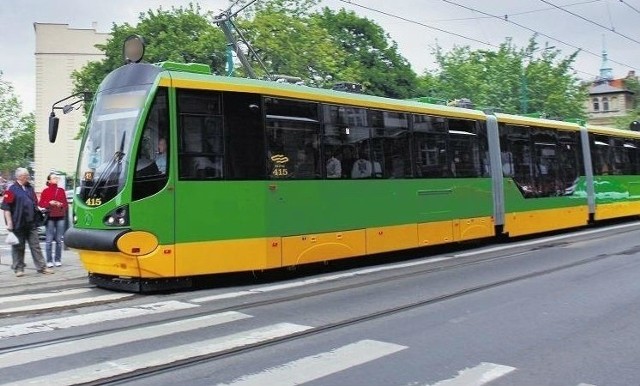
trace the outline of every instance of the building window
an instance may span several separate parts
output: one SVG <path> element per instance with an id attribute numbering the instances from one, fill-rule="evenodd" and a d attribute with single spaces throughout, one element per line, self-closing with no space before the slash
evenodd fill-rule
<path id="1" fill-rule="evenodd" d="M 599 111 L 599 102 L 598 98 L 593 98 L 593 111 Z"/>
<path id="2" fill-rule="evenodd" d="M 603 111 L 609 111 L 609 101 L 607 97 L 603 97 Z"/>

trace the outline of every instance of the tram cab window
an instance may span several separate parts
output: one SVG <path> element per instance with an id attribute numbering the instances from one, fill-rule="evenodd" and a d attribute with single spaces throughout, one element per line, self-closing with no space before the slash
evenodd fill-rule
<path id="1" fill-rule="evenodd" d="M 167 91 L 165 88 L 160 88 L 156 94 L 151 108 L 148 113 L 137 151 L 136 168 L 133 189 L 133 199 L 135 200 L 149 196 L 156 193 L 161 190 L 168 180 L 168 176 L 170 169 L 170 146 L 168 108 Z"/>
<path id="2" fill-rule="evenodd" d="M 321 177 L 319 146 L 319 107 L 317 103 L 306 102 L 275 98 L 264 98 L 265 111 L 265 129 L 267 149 L 267 162 L 269 166 L 269 179 L 316 179 Z"/>
<path id="3" fill-rule="evenodd" d="M 195 90 L 178 90 L 178 101 L 179 167 L 179 179 L 211 180 L 222 179 L 224 175 L 224 152 L 223 129 L 223 118 L 221 108 L 221 93 Z"/>

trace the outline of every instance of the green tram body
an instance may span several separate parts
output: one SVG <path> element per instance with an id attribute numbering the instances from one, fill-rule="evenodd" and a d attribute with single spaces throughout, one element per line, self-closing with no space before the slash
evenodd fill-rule
<path id="1" fill-rule="evenodd" d="M 517 236 L 585 225 L 596 220 L 640 214 L 640 133 L 501 114 L 489 115 L 474 110 L 383 98 L 265 81 L 213 76 L 206 66 L 165 63 L 156 65 L 132 63 L 119 68 L 106 77 L 96 95 L 81 147 L 74 201 L 74 226 L 65 234 L 66 245 L 77 250 L 92 282 L 103 287 L 139 291 L 190 286 L 194 276 L 240 271 L 263 270 L 501 235 Z M 362 179 L 348 174 L 349 152 L 370 159 L 371 175 Z M 330 178 L 324 166 L 335 151 L 344 165 L 342 178 Z M 160 171 L 155 149 L 161 137 L 168 142 L 167 172 Z M 303 165 L 312 164 L 312 175 Z"/>

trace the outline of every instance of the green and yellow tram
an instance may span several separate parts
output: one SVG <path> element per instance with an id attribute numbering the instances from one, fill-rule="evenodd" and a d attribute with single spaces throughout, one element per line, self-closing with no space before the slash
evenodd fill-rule
<path id="1" fill-rule="evenodd" d="M 283 83 L 211 75 L 208 65 L 168 63 L 157 64 L 129 63 L 108 74 L 97 91 L 81 145 L 74 201 L 74 224 L 65 235 L 65 244 L 77 250 L 92 282 L 100 286 L 136 291 L 188 286 L 197 275 L 263 270 L 502 235 L 516 236 L 586 225 L 592 221 L 640 214 L 640 133 L 503 114 L 487 114 L 476 110 L 305 87 Z"/>

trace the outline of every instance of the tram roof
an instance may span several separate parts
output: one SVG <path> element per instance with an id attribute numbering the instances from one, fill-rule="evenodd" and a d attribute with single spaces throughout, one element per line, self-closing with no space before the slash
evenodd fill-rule
<path id="1" fill-rule="evenodd" d="M 159 82 L 160 86 L 196 89 L 254 93 L 269 96 L 339 104 L 348 106 L 381 109 L 399 112 L 404 112 L 485 121 L 486 115 L 483 111 L 466 108 L 427 103 L 418 101 L 397 99 L 346 92 L 264 80 L 214 75 L 205 73 L 201 71 L 180 71 L 181 68 L 170 67 L 167 72 L 161 72 Z M 575 131 L 581 130 L 578 123 L 500 113 L 495 113 L 498 122 L 515 125 L 547 127 L 560 130 Z M 640 132 L 592 125 L 585 125 L 588 131 L 594 133 L 640 139 Z"/>
<path id="2" fill-rule="evenodd" d="M 339 104 L 348 106 L 374 108 L 402 112 L 419 113 L 468 119 L 485 120 L 485 115 L 482 111 L 449 106 L 444 106 L 415 101 L 395 99 L 375 96 L 338 91 L 270 81 L 242 78 L 206 75 L 178 72 L 171 72 L 171 74 L 162 73 L 159 85 L 186 88 L 255 93 L 268 96 L 297 99 Z"/>

